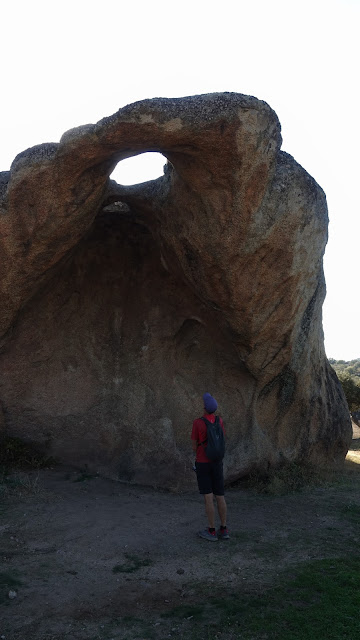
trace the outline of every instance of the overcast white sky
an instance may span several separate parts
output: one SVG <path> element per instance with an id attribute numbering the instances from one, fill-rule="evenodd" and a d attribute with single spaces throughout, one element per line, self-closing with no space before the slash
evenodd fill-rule
<path id="1" fill-rule="evenodd" d="M 268 102 L 277 113 L 282 124 L 283 146 L 317 181 L 327 193 L 330 221 L 330 238 L 325 258 L 325 271 L 328 293 L 324 308 L 325 345 L 328 357 L 347 360 L 360 357 L 359 319 L 360 299 L 358 285 L 360 229 L 359 163 L 360 134 L 359 118 L 360 0 L 221 0 L 184 0 L 180 2 L 139 0 L 67 1 L 13 0 L 4 4 L 1 11 L 2 32 L 0 41 L 1 69 L 0 170 L 7 170 L 16 154 L 28 147 L 47 141 L 58 141 L 64 131 L 78 125 L 97 121 L 133 101 L 159 96 L 173 97 L 218 91 L 232 91 L 253 95 Z M 131 160 L 122 178 L 118 167 L 118 181 L 134 183 L 159 175 L 159 162 L 152 168 L 153 174 L 147 174 L 144 168 L 136 170 L 136 159 Z"/>

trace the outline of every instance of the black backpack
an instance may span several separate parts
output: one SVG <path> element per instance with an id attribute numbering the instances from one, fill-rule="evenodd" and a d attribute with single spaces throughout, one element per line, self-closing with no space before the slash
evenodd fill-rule
<path id="1" fill-rule="evenodd" d="M 205 422 L 207 429 L 207 435 L 206 440 L 200 443 L 204 448 L 206 456 L 212 461 L 220 461 L 223 459 L 225 452 L 225 442 L 224 433 L 222 428 L 220 424 L 219 416 L 215 416 L 215 423 L 212 423 L 204 417 L 200 418 Z"/>

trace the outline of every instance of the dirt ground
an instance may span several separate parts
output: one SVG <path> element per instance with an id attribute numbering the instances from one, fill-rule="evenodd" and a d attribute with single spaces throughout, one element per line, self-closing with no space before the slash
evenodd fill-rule
<path id="1" fill-rule="evenodd" d="M 315 558 L 334 557 L 346 554 L 350 545 L 359 545 L 358 530 L 351 518 L 352 506 L 360 506 L 360 429 L 354 426 L 354 441 L 344 471 L 340 471 L 330 484 L 317 486 L 289 495 L 259 495 L 253 489 L 241 487 L 228 489 L 227 497 L 231 541 L 208 542 L 197 537 L 195 532 L 205 526 L 202 498 L 198 495 L 194 475 L 194 491 L 181 495 L 157 492 L 143 487 L 129 486 L 62 467 L 13 475 L 11 484 L 0 495 L 0 636 L 2 640 L 117 640 L 151 638 L 184 637 L 191 626 L 191 615 L 175 621 L 169 614 L 177 605 L 196 602 L 203 584 L 214 586 L 214 591 L 231 586 L 239 592 L 260 592 L 277 583 L 284 571 Z"/>

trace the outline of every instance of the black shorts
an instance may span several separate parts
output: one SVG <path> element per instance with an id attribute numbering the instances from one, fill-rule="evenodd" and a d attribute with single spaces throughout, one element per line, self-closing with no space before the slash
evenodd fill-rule
<path id="1" fill-rule="evenodd" d="M 224 496 L 223 461 L 217 462 L 196 462 L 196 471 L 199 490 L 200 494 L 204 495 L 205 494 L 213 493 L 218 496 Z"/>

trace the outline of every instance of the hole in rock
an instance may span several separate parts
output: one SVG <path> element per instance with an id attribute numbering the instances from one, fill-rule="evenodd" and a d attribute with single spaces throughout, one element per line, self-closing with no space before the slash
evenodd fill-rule
<path id="1" fill-rule="evenodd" d="M 132 185 L 156 179 L 164 174 L 164 166 L 167 161 L 163 155 L 157 152 L 149 152 L 128 158 L 119 162 L 110 177 L 120 184 L 125 185 Z"/>

